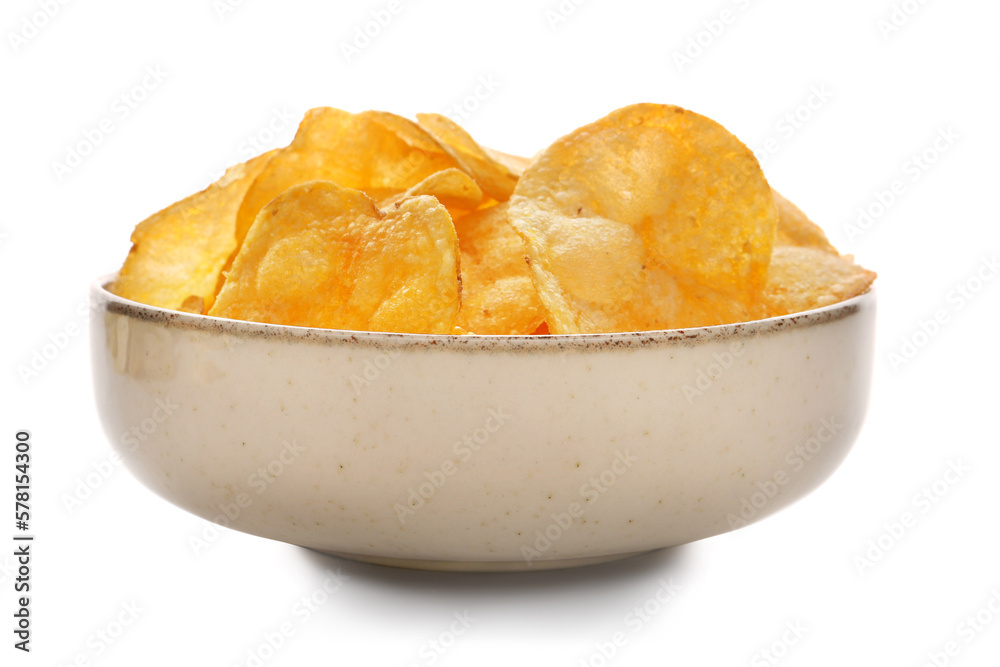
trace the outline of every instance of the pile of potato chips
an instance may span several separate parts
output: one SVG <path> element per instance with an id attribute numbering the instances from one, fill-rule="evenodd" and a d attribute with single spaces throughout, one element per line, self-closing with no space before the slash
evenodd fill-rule
<path id="1" fill-rule="evenodd" d="M 867 291 L 875 276 L 835 250 L 822 231 L 797 208 L 770 188 L 750 149 L 716 122 L 674 105 L 635 104 L 621 109 L 556 141 L 531 160 L 484 148 L 450 118 L 420 113 L 416 122 L 385 112 L 350 113 L 330 108 L 309 110 L 291 144 L 230 168 L 219 181 L 141 222 L 132 234 L 133 246 L 111 290 L 120 296 L 151 305 L 233 319 L 335 329 L 444 334 L 516 335 L 589 333 L 684 328 L 754 320 L 832 304 Z"/>

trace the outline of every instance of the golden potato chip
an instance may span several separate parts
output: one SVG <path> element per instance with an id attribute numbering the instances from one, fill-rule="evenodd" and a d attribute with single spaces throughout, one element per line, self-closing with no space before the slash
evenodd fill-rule
<path id="1" fill-rule="evenodd" d="M 797 206 L 785 198 L 776 191 L 772 191 L 779 215 L 776 245 L 804 247 L 811 247 L 837 254 L 837 251 L 827 238 L 823 230 L 806 216 Z"/>
<path id="2" fill-rule="evenodd" d="M 184 299 L 184 300 L 178 308 L 179 311 L 199 314 L 204 314 L 206 311 L 204 298 L 196 295 L 191 295 Z"/>
<path id="3" fill-rule="evenodd" d="M 544 310 L 532 280 L 525 258 L 523 242 L 508 220 L 508 204 L 504 202 L 469 214 L 455 221 L 461 253 L 462 303 L 459 315 L 459 326 L 472 333 L 483 335 L 527 335 L 533 333 L 544 321 Z"/>
<path id="4" fill-rule="evenodd" d="M 439 114 L 417 114 L 418 121 L 449 153 L 464 171 L 470 174 L 479 184 L 484 192 L 494 199 L 501 202 L 508 200 L 518 180 L 517 161 L 509 156 L 499 159 L 500 155 L 479 145 L 465 130 L 449 118 Z"/>
<path id="5" fill-rule="evenodd" d="M 254 182 L 240 208 L 237 223 L 237 249 L 262 208 L 275 197 L 294 185 L 313 180 L 331 181 L 343 187 L 362 190 L 377 200 L 405 191 L 434 173 L 458 166 L 432 138 L 411 121 L 382 112 L 365 112 L 354 114 L 327 107 L 320 107 L 307 112 L 291 144 L 279 152 Z"/>
<path id="6" fill-rule="evenodd" d="M 321 181 L 294 186 L 271 201 L 258 216 L 250 230 L 210 314 L 216 316 L 270 323 L 338 329 L 448 334 L 455 330 L 459 305 L 459 252 L 455 229 L 447 210 L 432 197 L 421 196 L 404 199 L 383 213 L 364 192 Z"/>
<path id="7" fill-rule="evenodd" d="M 518 179 L 530 165 L 532 159 L 516 155 L 506 153 L 486 147 L 484 147 L 485 152 L 498 162 L 506 166 Z"/>
<path id="8" fill-rule="evenodd" d="M 122 297 L 162 308 L 178 309 L 188 296 L 197 296 L 210 305 L 214 297 L 220 273 L 236 244 L 235 234 L 237 213 L 245 194 L 257 176 L 273 156 L 273 151 L 227 169 L 223 177 L 204 190 L 171 205 L 139 223 L 131 235 L 133 245 L 111 290 Z"/>
<path id="9" fill-rule="evenodd" d="M 775 316 L 799 312 L 834 304 L 864 293 L 874 281 L 876 274 L 855 264 L 850 256 L 843 257 L 820 248 L 787 246 L 776 246 L 773 252 L 764 296 L 767 316 Z"/>
<path id="10" fill-rule="evenodd" d="M 349 113 L 324 106 L 306 113 L 291 145 L 230 169 L 220 181 L 148 218 L 135 228 L 132 248 L 111 290 L 125 297 L 176 310 L 273 323 L 343 329 L 467 335 L 544 335 L 684 328 L 745 321 L 826 306 L 866 291 L 876 276 L 836 251 L 820 228 L 798 208 L 769 186 L 750 150 L 717 122 L 675 106 L 637 103 L 566 135 L 530 160 L 484 147 L 451 119 L 437 114 L 418 114 L 418 123 L 389 112 Z"/>
<path id="11" fill-rule="evenodd" d="M 371 110 L 371 111 L 362 112 L 372 120 L 380 124 L 394 134 L 408 145 L 426 154 L 438 154 L 447 153 L 447 149 L 421 125 L 409 119 L 390 112 Z"/>
<path id="12" fill-rule="evenodd" d="M 760 299 L 779 215 L 770 188 L 752 152 L 722 126 L 698 114 L 670 105 L 638 104 L 621 109 L 566 136 L 539 154 L 520 180 L 511 199 L 511 222 L 525 241 L 535 284 L 547 311 L 546 323 L 554 334 L 660 329 L 710 325 L 754 319 L 760 312 Z"/>
<path id="13" fill-rule="evenodd" d="M 403 193 L 388 198 L 379 202 L 379 208 L 385 209 L 399 201 L 409 197 L 424 195 L 433 196 L 448 209 L 453 218 L 476 209 L 483 202 L 483 192 L 472 178 L 458 169 L 446 169 L 429 176 Z"/>

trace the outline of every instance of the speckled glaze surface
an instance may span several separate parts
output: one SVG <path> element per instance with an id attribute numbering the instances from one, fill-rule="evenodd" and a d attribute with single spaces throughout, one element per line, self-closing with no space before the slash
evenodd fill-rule
<path id="1" fill-rule="evenodd" d="M 390 565 L 447 570 L 508 570 L 585 565 L 694 541 L 755 522 L 811 492 L 837 468 L 857 437 L 867 408 L 873 360 L 875 293 L 807 313 L 736 325 L 658 332 L 520 338 L 435 336 L 322 330 L 233 321 L 168 311 L 121 299 L 103 289 L 113 276 L 93 284 L 92 353 L 96 399 L 106 434 L 134 474 L 149 488 L 185 510 L 245 532 L 343 556 Z"/>

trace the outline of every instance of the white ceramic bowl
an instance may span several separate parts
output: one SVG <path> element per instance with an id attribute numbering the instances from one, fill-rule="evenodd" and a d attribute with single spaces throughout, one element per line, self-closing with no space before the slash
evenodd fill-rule
<path id="1" fill-rule="evenodd" d="M 868 400 L 873 354 L 875 293 L 806 313 L 735 325 L 653 332 L 541 337 L 463 337 L 340 331 L 241 322 L 164 310 L 118 298 L 104 288 L 114 277 L 105 277 L 93 285 L 92 354 L 97 402 L 106 433 L 136 476 L 149 488 L 187 511 L 245 532 L 359 560 L 407 567 L 450 570 L 508 570 L 561 567 L 601 562 L 716 535 L 765 517 L 816 489 L 844 459 L 862 426 Z"/>

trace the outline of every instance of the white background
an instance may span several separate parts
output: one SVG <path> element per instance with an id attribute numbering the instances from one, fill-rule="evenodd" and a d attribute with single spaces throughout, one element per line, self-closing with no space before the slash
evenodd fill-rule
<path id="1" fill-rule="evenodd" d="M 220 10 L 220 2 L 67 2 L 45 21 L 35 0 L 6 0 L 0 17 L 2 74 L 0 272 L 3 295 L 0 492 L 10 499 L 15 429 L 31 429 L 34 443 L 34 651 L 28 656 L 12 649 L 11 549 L 1 548 L 3 664 L 240 665 L 286 620 L 296 632 L 264 665 L 429 664 L 420 649 L 447 631 L 456 612 L 476 620 L 434 664 L 604 664 L 595 646 L 624 631 L 627 640 L 607 665 L 922 665 L 954 640 L 957 656 L 937 656 L 938 664 L 994 665 L 1000 655 L 1000 609 L 997 344 L 999 279 L 975 281 L 1000 248 L 997 207 L 1000 50 L 996 35 L 1000 5 L 982 0 L 905 2 L 912 15 L 888 35 L 878 25 L 893 13 L 893 0 L 656 2 L 590 0 L 556 23 L 559 2 L 410 0 L 350 63 L 340 46 L 389 2 L 246 1 Z M 757 150 L 773 139 L 763 164 L 771 183 L 823 225 L 836 245 L 880 273 L 877 360 L 870 418 L 849 459 L 823 488 L 779 515 L 732 534 L 621 563 L 572 571 L 510 575 L 445 575 L 386 569 L 323 557 L 289 545 L 226 531 L 197 557 L 188 542 L 208 524 L 156 498 L 121 468 L 93 477 L 111 452 L 94 412 L 84 302 L 92 278 L 117 269 L 129 248 L 129 231 L 144 216 L 206 185 L 225 165 L 247 158 L 251 136 L 265 149 L 288 142 L 302 113 L 313 105 L 447 113 L 477 90 L 481 77 L 496 87 L 463 122 L 481 142 L 529 156 L 557 137 L 620 106 L 639 101 L 676 103 L 715 118 Z M 112 129 L 75 169 L 58 176 L 54 167 L 107 117 Z M 292 610 L 338 568 L 349 579 L 306 619 Z M 849 235 L 848 228 L 898 178 L 902 191 L 866 229 Z M 731 21 L 682 67 L 675 58 L 725 9 Z M 891 361 L 938 310 L 947 319 L 900 364 Z M 108 645 L 98 638 L 134 602 L 139 617 Z M 23 371 L 53 337 L 66 343 L 34 376 Z M 681 588 L 667 604 L 651 603 L 663 579 Z M 908 511 L 917 522 L 894 539 L 885 529 Z M 639 627 L 625 620 L 631 609 L 648 604 L 655 612 Z M 929 149 L 934 163 L 914 172 L 911 158 Z M 143 98 L 123 117 L 122 94 Z M 914 498 L 937 483 L 934 503 Z M 5 509 L 0 538 L 14 532 Z M 782 657 L 774 664 L 759 652 L 771 647 Z M 91 494 L 69 511 L 66 497 Z M 982 610 L 980 631 L 964 620 Z M 943 482 L 951 464 L 968 470 Z M 981 287 L 969 300 L 954 290 Z M 781 119 L 798 110 L 797 128 Z"/>

